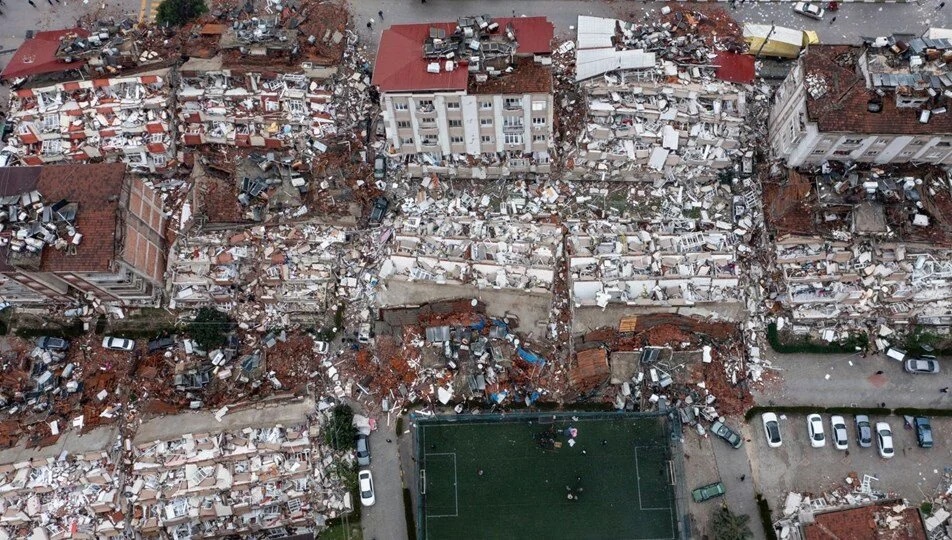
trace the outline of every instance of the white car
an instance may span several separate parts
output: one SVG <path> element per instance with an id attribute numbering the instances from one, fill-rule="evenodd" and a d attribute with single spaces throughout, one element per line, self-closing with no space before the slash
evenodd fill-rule
<path id="1" fill-rule="evenodd" d="M 884 422 L 877 422 L 875 428 L 878 441 L 879 453 L 882 458 L 888 459 L 894 456 L 894 449 L 891 429 L 888 423 Z"/>
<path id="2" fill-rule="evenodd" d="M 768 446 L 774 448 L 782 446 L 782 441 L 779 423 L 776 413 L 767 412 L 762 414 L 762 421 Z"/>
<path id="3" fill-rule="evenodd" d="M 106 336 L 103 340 L 102 347 L 107 349 L 127 351 L 132 351 L 135 347 L 135 341 L 125 338 Z"/>
<path id="4" fill-rule="evenodd" d="M 375 499 L 372 476 L 370 470 L 361 470 L 358 474 L 360 498 L 362 506 L 371 506 L 375 504 Z"/>
<path id="5" fill-rule="evenodd" d="M 329 351 L 329 346 L 328 342 L 324 341 L 315 341 L 314 351 L 318 354 L 325 354 Z"/>
<path id="6" fill-rule="evenodd" d="M 817 20 L 821 20 L 825 14 L 825 10 L 820 6 L 806 2 L 796 2 L 793 7 L 794 12 Z"/>
<path id="7" fill-rule="evenodd" d="M 846 423 L 844 417 L 837 415 L 833 415 L 830 420 L 831 428 L 831 438 L 836 449 L 841 450 L 848 450 L 848 439 Z"/>
<path id="8" fill-rule="evenodd" d="M 807 416 L 808 432 L 811 444 L 812 447 L 816 448 L 825 447 L 825 435 L 822 420 L 819 414 L 812 414 Z"/>

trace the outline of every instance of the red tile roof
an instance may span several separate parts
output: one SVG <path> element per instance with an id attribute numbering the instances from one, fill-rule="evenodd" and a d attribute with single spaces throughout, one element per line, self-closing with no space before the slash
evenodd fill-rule
<path id="1" fill-rule="evenodd" d="M 816 122 L 820 132 L 842 132 L 867 134 L 907 135 L 952 133 L 952 113 L 933 115 L 928 123 L 919 123 L 920 108 L 897 108 L 894 94 L 889 91 L 881 99 L 882 111 L 878 113 L 869 112 L 867 108 L 869 100 L 878 97 L 875 92 L 867 89 L 863 76 L 857 72 L 856 61 L 863 48 L 845 45 L 811 45 L 802 59 L 805 77 L 822 78 L 827 88 L 826 93 L 814 100 L 807 92 L 806 102 L 809 121 Z M 937 99 L 943 100 L 925 104 L 930 108 L 948 105 L 940 92 Z"/>
<path id="2" fill-rule="evenodd" d="M 871 505 L 858 508 L 816 514 L 814 522 L 804 526 L 804 540 L 826 540 L 834 538 L 844 540 L 925 540 L 927 537 L 917 508 L 906 508 L 900 515 L 893 513 L 889 506 L 882 505 Z M 877 516 L 883 519 L 887 516 L 900 517 L 900 526 L 894 529 L 877 526 Z M 899 500 L 894 504 L 901 504 Z"/>
<path id="3" fill-rule="evenodd" d="M 443 29 L 448 34 L 452 34 L 458 25 L 454 22 L 394 25 L 383 32 L 378 49 L 372 82 L 382 92 L 451 90 L 466 89 L 468 73 L 464 66 L 450 72 L 442 71 L 436 74 L 426 72 L 427 64 L 431 62 L 423 57 L 423 46 L 431 28 Z M 551 43 L 554 33 L 554 25 L 544 17 L 495 18 L 502 32 L 511 21 L 514 27 L 518 44 L 517 55 L 551 54 Z"/>
<path id="4" fill-rule="evenodd" d="M 754 81 L 755 75 L 755 59 L 752 55 L 736 53 L 726 51 L 718 51 L 714 62 L 718 67 L 715 72 L 715 76 L 722 81 L 748 84 Z"/>
<path id="5" fill-rule="evenodd" d="M 90 33 L 80 28 L 72 28 L 52 31 L 37 32 L 32 39 L 27 39 L 16 51 L 10 61 L 0 74 L 0 79 L 5 80 L 14 78 L 69 70 L 82 68 L 86 63 L 83 59 L 68 64 L 55 56 L 63 37 L 72 34 L 82 37 L 87 37 Z"/>

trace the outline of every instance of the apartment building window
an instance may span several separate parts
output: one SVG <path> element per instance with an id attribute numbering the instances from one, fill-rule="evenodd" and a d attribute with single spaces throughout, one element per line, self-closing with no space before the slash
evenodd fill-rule
<path id="1" fill-rule="evenodd" d="M 163 143 L 164 138 L 165 134 L 163 133 L 154 133 L 150 135 L 150 142 L 153 143 L 159 144 Z"/>
<path id="2" fill-rule="evenodd" d="M 429 112 L 433 110 L 433 100 L 419 100 L 417 103 L 417 109 L 423 112 Z"/>
<path id="3" fill-rule="evenodd" d="M 514 134 L 505 134 L 505 143 L 513 145 L 522 144 L 523 142 L 523 135 L 518 133 Z"/>
<path id="4" fill-rule="evenodd" d="M 899 155 L 905 157 L 911 156 L 915 154 L 915 151 L 904 151 L 899 154 Z"/>
<path id="5" fill-rule="evenodd" d="M 844 140 L 843 144 L 853 145 L 857 145 L 862 143 L 862 139 L 849 139 L 849 138 Z"/>
<path id="6" fill-rule="evenodd" d="M 520 116 L 504 116 L 504 127 L 521 127 L 523 124 L 523 118 Z"/>
<path id="7" fill-rule="evenodd" d="M 488 143 L 493 143 L 492 138 L 493 137 L 484 135 L 482 136 L 481 137 L 481 143 L 487 144 Z"/>
<path id="8" fill-rule="evenodd" d="M 816 150 L 814 150 L 810 153 L 813 155 L 821 155 L 825 153 L 827 151 L 820 149 Z"/>
<path id="9" fill-rule="evenodd" d="M 907 143 L 911 146 L 922 146 L 924 143 L 924 141 L 920 139 L 915 139 Z"/>
<path id="10" fill-rule="evenodd" d="M 883 145 L 888 144 L 889 140 L 890 139 L 884 138 L 879 138 L 876 140 L 876 144 L 879 145 Z"/>
<path id="11" fill-rule="evenodd" d="M 450 110 L 459 110 L 461 107 L 459 102 L 453 101 L 449 101 L 451 102 L 446 102 L 446 108 Z"/>
<path id="12" fill-rule="evenodd" d="M 934 146 L 939 147 L 948 147 L 952 146 L 952 142 L 946 141 L 942 141 L 940 142 L 939 142 Z"/>
<path id="13" fill-rule="evenodd" d="M 480 104 L 480 109 L 487 110 L 492 109 L 493 105 L 492 101 L 481 101 Z"/>
<path id="14" fill-rule="evenodd" d="M 539 111 L 546 110 L 547 106 L 547 102 L 545 101 L 533 101 L 532 104 L 532 110 L 535 111 Z"/>
<path id="15" fill-rule="evenodd" d="M 59 154 L 62 149 L 62 141 L 58 139 L 52 139 L 43 141 L 42 146 L 42 154 L 46 155 Z"/>
<path id="16" fill-rule="evenodd" d="M 404 145 L 413 145 L 415 140 L 411 137 L 407 138 L 401 138 L 401 144 Z"/>
<path id="17" fill-rule="evenodd" d="M 449 127 L 453 128 L 454 127 L 462 127 L 462 121 L 457 119 L 458 120 L 452 120 L 452 119 L 448 121 L 448 123 Z"/>
<path id="18" fill-rule="evenodd" d="M 535 126 L 544 126 L 546 123 L 546 118 L 542 117 L 533 117 L 532 120 L 532 124 Z"/>
<path id="19" fill-rule="evenodd" d="M 834 157 L 835 156 L 849 156 L 851 153 L 851 151 L 845 150 L 838 150 L 833 152 Z"/>
<path id="20" fill-rule="evenodd" d="M 463 137 L 459 136 L 452 136 L 451 139 L 451 143 L 454 144 L 459 144 L 463 143 Z"/>
<path id="21" fill-rule="evenodd" d="M 522 98 L 505 98 L 504 103 L 504 108 L 509 109 L 516 109 L 521 107 L 522 102 Z"/>
<path id="22" fill-rule="evenodd" d="M 493 125 L 493 119 L 491 118 L 482 118 L 484 119 L 480 119 L 480 125 L 484 127 L 491 126 Z"/>
<path id="23" fill-rule="evenodd" d="M 546 136 L 544 135 L 534 135 L 533 138 L 533 142 L 545 142 L 546 140 Z"/>
<path id="24" fill-rule="evenodd" d="M 409 107 L 407 103 L 403 102 L 394 102 L 392 107 L 396 110 L 401 111 L 407 111 Z"/>
<path id="25" fill-rule="evenodd" d="M 433 127 L 436 123 L 436 119 L 431 117 L 425 117 L 420 119 L 421 126 L 422 125 L 428 127 Z"/>
<path id="26" fill-rule="evenodd" d="M 397 121 L 397 128 L 400 129 L 406 129 L 411 127 L 411 125 L 410 121 Z"/>
<path id="27" fill-rule="evenodd" d="M 59 115 L 48 115 L 43 118 L 43 130 L 45 131 L 57 129 L 60 127 Z"/>
<path id="28" fill-rule="evenodd" d="M 167 164 L 167 156 L 164 154 L 153 154 L 150 156 L 150 160 L 154 166 L 159 167 L 165 167 Z"/>
<path id="29" fill-rule="evenodd" d="M 864 154 L 868 157 L 874 157 L 878 155 L 879 155 L 879 151 L 868 151 Z"/>

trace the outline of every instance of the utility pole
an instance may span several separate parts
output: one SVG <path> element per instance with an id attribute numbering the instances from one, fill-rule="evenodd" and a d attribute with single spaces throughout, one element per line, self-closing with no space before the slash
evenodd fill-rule
<path id="1" fill-rule="evenodd" d="M 771 36 L 775 30 L 775 25 L 773 21 L 771 21 L 771 27 L 767 35 L 764 39 L 758 50 L 756 56 L 755 54 L 755 59 L 759 59 L 762 50 Z"/>

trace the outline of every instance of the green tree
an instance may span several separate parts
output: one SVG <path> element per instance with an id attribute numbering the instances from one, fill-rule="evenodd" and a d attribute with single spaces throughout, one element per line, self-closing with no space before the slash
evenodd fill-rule
<path id="1" fill-rule="evenodd" d="M 732 513 L 725 504 L 712 514 L 710 526 L 714 538 L 721 540 L 747 540 L 753 538 L 753 534 L 749 526 L 750 517 L 746 515 L 737 515 Z"/>
<path id="2" fill-rule="evenodd" d="M 156 15 L 156 23 L 161 26 L 180 26 L 208 12 L 208 8 L 204 0 L 163 0 L 158 7 Z"/>
<path id="3" fill-rule="evenodd" d="M 356 428 L 353 424 L 354 413 L 350 406 L 346 405 L 336 405 L 333 410 L 331 419 L 325 430 L 325 442 L 336 450 L 344 451 L 353 448 L 358 433 Z"/>
<path id="4" fill-rule="evenodd" d="M 226 334 L 230 327 L 231 321 L 228 315 L 216 309 L 207 307 L 203 307 L 199 311 L 195 318 L 188 326 L 188 331 L 192 338 L 200 345 L 203 350 L 210 351 L 225 344 L 226 340 Z"/>

